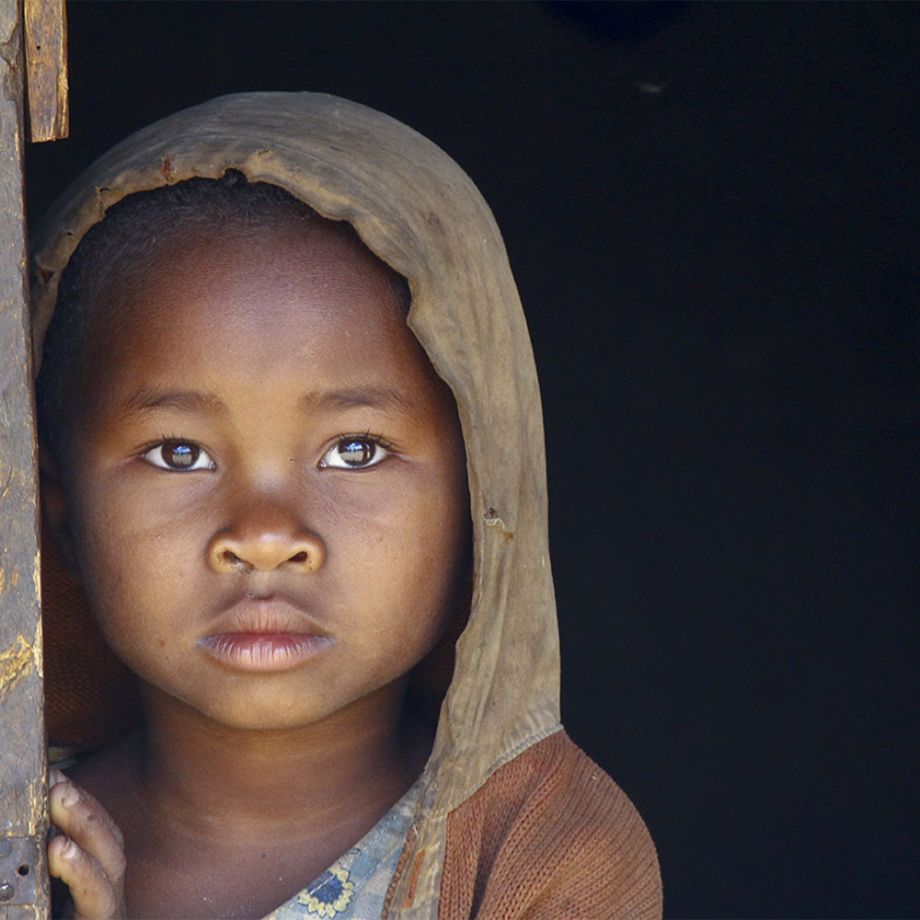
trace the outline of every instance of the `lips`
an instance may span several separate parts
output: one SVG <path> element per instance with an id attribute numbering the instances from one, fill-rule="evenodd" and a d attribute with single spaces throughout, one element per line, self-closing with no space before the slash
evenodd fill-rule
<path id="1" fill-rule="evenodd" d="M 285 599 L 276 596 L 258 597 L 247 594 L 230 605 L 198 642 L 199 648 L 218 664 L 235 671 L 267 673 L 285 671 L 303 666 L 334 644 L 332 637 L 316 623 L 298 606 Z"/>

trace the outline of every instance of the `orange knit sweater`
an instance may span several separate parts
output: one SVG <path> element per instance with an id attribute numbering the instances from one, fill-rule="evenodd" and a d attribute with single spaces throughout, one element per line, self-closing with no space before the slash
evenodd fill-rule
<path id="1" fill-rule="evenodd" d="M 662 917 L 661 883 L 654 845 L 637 811 L 621 789 L 562 732 L 557 732 L 498 769 L 480 790 L 448 816 L 446 851 L 440 894 L 439 918 L 446 920 L 525 918 L 532 920 L 582 920 L 608 918 L 652 919 Z"/>

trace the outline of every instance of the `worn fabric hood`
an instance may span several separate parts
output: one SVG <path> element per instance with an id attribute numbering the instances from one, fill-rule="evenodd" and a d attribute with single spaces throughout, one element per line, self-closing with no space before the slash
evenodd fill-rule
<path id="1" fill-rule="evenodd" d="M 466 447 L 473 536 L 474 579 L 469 623 L 458 642 L 454 675 L 442 704 L 434 748 L 423 777 L 424 788 L 415 849 L 426 854 L 414 874 L 417 904 L 423 901 L 426 887 L 435 898 L 446 814 L 472 795 L 498 767 L 559 728 L 559 653 L 547 534 L 547 511 L 541 403 L 528 332 L 501 235 L 486 203 L 465 173 L 436 145 L 392 118 L 355 103 L 327 95 L 304 93 L 254 93 L 226 96 L 175 114 L 138 132 L 108 152 L 71 186 L 39 228 L 34 241 L 34 348 L 38 368 L 43 337 L 52 316 L 61 273 L 84 233 L 124 196 L 195 177 L 219 178 L 229 169 L 241 171 L 249 180 L 277 184 L 327 218 L 348 221 L 377 256 L 408 280 L 412 297 L 408 323 L 456 399 Z M 57 591 L 46 591 L 46 631 L 53 631 Z"/>

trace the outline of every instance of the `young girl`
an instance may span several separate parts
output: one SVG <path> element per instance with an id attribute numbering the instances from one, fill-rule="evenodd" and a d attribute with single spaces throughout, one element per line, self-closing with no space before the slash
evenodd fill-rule
<path id="1" fill-rule="evenodd" d="M 37 234 L 34 298 L 37 358 L 60 293 L 40 381 L 45 518 L 78 591 L 45 578 L 51 741 L 86 742 L 74 725 L 87 669 L 103 682 L 97 651 L 54 650 L 86 602 L 110 648 L 137 675 L 144 718 L 52 781 L 49 865 L 82 917 L 661 917 L 661 890 L 654 848 L 640 817 L 619 788 L 568 739 L 558 721 L 558 636 L 548 554 L 540 397 L 525 323 L 498 228 L 473 184 L 441 150 L 399 122 L 356 104 L 323 95 L 262 93 L 224 97 L 167 118 L 129 138 L 98 161 L 64 196 Z"/>

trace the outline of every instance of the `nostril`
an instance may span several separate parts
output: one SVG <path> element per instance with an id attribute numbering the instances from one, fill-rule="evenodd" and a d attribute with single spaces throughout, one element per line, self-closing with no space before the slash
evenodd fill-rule
<path id="1" fill-rule="evenodd" d="M 286 565 L 291 571 L 310 572 L 321 566 L 324 558 L 324 552 L 321 541 L 282 532 L 266 532 L 268 528 L 263 528 L 263 532 L 237 537 L 218 533 L 207 547 L 208 564 L 214 571 L 228 574 L 275 570 Z"/>

